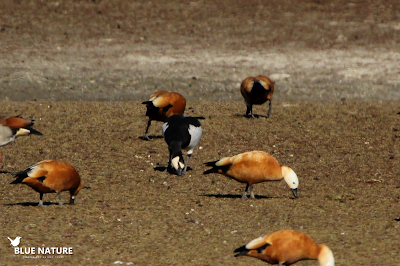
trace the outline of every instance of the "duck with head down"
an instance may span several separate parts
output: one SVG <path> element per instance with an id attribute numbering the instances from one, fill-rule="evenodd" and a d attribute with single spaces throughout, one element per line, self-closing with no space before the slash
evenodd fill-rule
<path id="1" fill-rule="evenodd" d="M 269 108 L 266 117 L 269 117 L 271 113 L 271 103 L 274 90 L 274 84 L 268 77 L 261 75 L 255 77 L 249 77 L 242 81 L 240 89 L 242 95 L 244 98 L 247 109 L 246 112 L 246 116 L 253 118 L 255 118 L 253 111 L 253 105 L 260 105 L 268 101 L 269 103 Z"/>
<path id="2" fill-rule="evenodd" d="M 43 206 L 43 194 L 48 193 L 57 193 L 60 206 L 64 205 L 61 200 L 61 192 L 65 191 L 69 191 L 70 195 L 70 204 L 74 204 L 75 197 L 79 192 L 82 187 L 82 182 L 79 174 L 73 166 L 63 161 L 49 160 L 43 160 L 21 171 L 14 173 L 6 171 L 1 171 L 0 173 L 10 173 L 17 177 L 11 184 L 17 184 L 22 183 L 27 185 L 39 193 L 40 193 L 40 197 L 39 206 Z"/>
<path id="3" fill-rule="evenodd" d="M 248 256 L 256 258 L 271 264 L 290 265 L 302 260 L 318 260 L 320 266 L 334 266 L 335 262 L 333 254 L 329 247 L 323 244 L 318 244 L 307 234 L 291 230 L 281 230 L 253 240 L 249 242 L 249 243 L 234 250 L 235 254 L 235 257 L 242 256 Z"/>
<path id="4" fill-rule="evenodd" d="M 147 109 L 146 114 L 149 118 L 146 129 L 143 139 L 150 140 L 148 133 L 149 128 L 152 120 L 166 122 L 167 118 L 173 115 L 183 115 L 185 110 L 186 104 L 186 100 L 181 94 L 174 92 L 170 92 L 163 90 L 155 92 L 151 95 L 148 101 L 141 102 L 145 104 Z"/>
<path id="5" fill-rule="evenodd" d="M 297 190 L 299 182 L 296 174 L 289 166 L 281 166 L 273 156 L 263 151 L 250 151 L 230 157 L 226 157 L 219 160 L 205 163 L 207 166 L 211 166 L 212 168 L 204 172 L 204 174 L 219 173 L 229 177 L 241 183 L 246 183 L 246 189 L 241 198 L 247 198 L 247 192 L 250 188 L 250 198 L 255 198 L 253 191 L 253 185 L 259 183 L 269 181 L 278 181 L 284 179 L 287 184 L 291 188 L 293 193 L 296 198 L 298 197 Z"/>

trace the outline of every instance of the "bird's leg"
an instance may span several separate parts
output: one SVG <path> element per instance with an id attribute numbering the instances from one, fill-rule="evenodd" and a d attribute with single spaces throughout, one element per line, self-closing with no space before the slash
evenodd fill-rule
<path id="1" fill-rule="evenodd" d="M 253 105 L 249 104 L 246 103 L 247 108 L 246 112 L 246 116 L 248 117 L 255 118 L 254 114 L 253 116 L 252 106 Z M 250 117 L 249 115 L 250 113 Z"/>
<path id="2" fill-rule="evenodd" d="M 151 120 L 150 117 L 147 123 L 147 125 L 145 133 L 143 137 L 143 139 L 147 140 L 151 140 L 148 135 L 148 131 L 151 124 Z"/>
<path id="3" fill-rule="evenodd" d="M 59 206 L 63 206 L 63 204 L 61 198 L 61 193 L 59 192 L 57 192 L 57 194 L 59 201 Z"/>
<path id="4" fill-rule="evenodd" d="M 267 113 L 267 117 L 269 117 L 271 112 L 271 99 L 267 100 L 269 101 L 269 109 Z"/>
<path id="5" fill-rule="evenodd" d="M 188 153 L 186 158 L 186 162 L 183 172 L 183 174 L 186 174 L 186 172 L 189 160 L 192 154 L 190 154 Z"/>
<path id="6" fill-rule="evenodd" d="M 251 111 L 251 107 L 249 104 L 248 106 L 246 102 L 247 109 L 246 112 L 246 116 L 249 116 L 249 114 Z"/>
<path id="7" fill-rule="evenodd" d="M 249 114 L 251 114 L 251 117 L 255 118 L 254 117 L 252 111 L 252 104 L 248 103 L 245 99 L 246 108 L 247 107 L 246 111 L 246 115 L 244 116 L 249 117 L 250 117 Z"/>
<path id="8" fill-rule="evenodd" d="M 43 193 L 40 193 L 40 200 L 38 205 L 39 207 L 43 207 Z"/>
<path id="9" fill-rule="evenodd" d="M 164 171 L 164 172 L 168 173 L 171 168 L 171 161 L 172 157 L 171 159 L 172 155 L 171 150 L 168 151 L 170 152 L 169 161 L 167 167 Z"/>
<path id="10" fill-rule="evenodd" d="M 71 195 L 70 202 L 69 204 L 72 205 L 74 205 L 75 196 Z"/>
<path id="11" fill-rule="evenodd" d="M 250 190 L 250 198 L 254 199 L 255 197 L 253 191 L 253 185 L 251 185 L 249 186 Z"/>
<path id="12" fill-rule="evenodd" d="M 244 193 L 243 193 L 241 198 L 243 199 L 247 199 L 247 193 L 249 186 L 249 184 L 246 184 L 246 188 Z"/>
<path id="13" fill-rule="evenodd" d="M 252 109 L 252 105 L 251 107 L 251 118 L 256 118 L 253 113 Z"/>
<path id="14" fill-rule="evenodd" d="M 255 117 L 253 114 L 252 107 L 253 105 L 249 103 L 245 100 L 245 103 L 247 108 L 246 113 L 246 117 L 256 118 Z M 250 113 L 250 117 L 249 115 Z"/>
<path id="15" fill-rule="evenodd" d="M 283 262 L 279 262 L 278 266 L 283 266 Z"/>

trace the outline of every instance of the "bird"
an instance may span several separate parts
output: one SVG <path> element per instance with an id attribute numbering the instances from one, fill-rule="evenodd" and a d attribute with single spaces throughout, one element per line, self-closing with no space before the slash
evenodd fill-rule
<path id="1" fill-rule="evenodd" d="M 247 198 L 247 192 L 250 187 L 250 198 L 255 198 L 253 191 L 253 185 L 259 183 L 267 181 L 278 181 L 284 179 L 291 189 L 296 199 L 298 196 L 297 189 L 299 182 L 296 174 L 289 166 L 281 166 L 273 156 L 266 152 L 254 150 L 254 151 L 245 152 L 231 157 L 225 157 L 219 160 L 205 163 L 206 166 L 213 167 L 202 174 L 219 173 L 231 178 L 241 183 L 246 183 L 246 188 L 241 198 Z"/>
<path id="2" fill-rule="evenodd" d="M 189 160 L 195 148 L 198 144 L 201 138 L 202 134 L 202 129 L 201 124 L 197 118 L 193 117 L 186 117 L 182 115 L 174 115 L 170 116 L 162 126 L 162 134 L 166 143 L 168 144 L 169 154 L 170 152 L 169 161 L 169 167 L 171 166 L 175 169 L 178 176 L 185 174 L 188 166 Z M 184 161 L 182 153 L 182 149 L 187 150 L 186 165 Z"/>
<path id="3" fill-rule="evenodd" d="M 234 250 L 235 257 L 242 256 L 247 256 L 254 257 L 271 264 L 278 264 L 279 266 L 286 265 L 290 265 L 302 260 L 318 260 L 320 266 L 334 266 L 335 263 L 333 254 L 329 247 L 323 244 L 316 244 L 309 234 L 302 233 L 292 230 L 280 230 L 262 237 L 257 238 L 246 244 Z"/>
<path id="4" fill-rule="evenodd" d="M 146 129 L 143 139 L 150 140 L 148 133 L 149 128 L 152 120 L 164 122 L 168 119 L 167 118 L 173 115 L 183 115 L 186 107 L 186 100 L 181 94 L 174 92 L 170 92 L 163 90 L 155 92 L 151 95 L 148 101 L 141 102 L 145 104 L 147 108 L 146 114 L 149 118 Z"/>
<path id="5" fill-rule="evenodd" d="M 15 184 L 24 183 L 40 194 L 40 200 L 38 206 L 43 207 L 43 193 L 57 193 L 59 201 L 59 205 L 62 206 L 61 193 L 63 191 L 70 191 L 70 205 L 74 204 L 75 197 L 79 192 L 82 186 L 82 181 L 79 174 L 73 166 L 63 161 L 53 160 L 43 160 L 21 171 L 14 173 L 6 171 L 0 171 L 0 173 L 10 173 L 17 177 L 11 184 Z"/>
<path id="6" fill-rule="evenodd" d="M 7 237 L 10 241 L 11 243 L 9 244 L 15 247 L 17 247 L 20 243 L 20 239 L 23 237 L 17 236 L 14 240 L 9 237 Z"/>
<path id="7" fill-rule="evenodd" d="M 253 114 L 252 105 L 260 105 L 269 100 L 269 107 L 267 117 L 269 117 L 271 112 L 271 103 L 274 90 L 274 84 L 267 76 L 260 75 L 256 77 L 248 77 L 242 81 L 240 89 L 243 97 L 244 97 L 245 103 L 247 107 L 246 116 L 249 117 L 256 118 Z"/>
<path id="8" fill-rule="evenodd" d="M 29 135 L 27 134 L 43 135 L 42 133 L 32 128 L 34 124 L 34 120 L 23 119 L 21 115 L 15 116 L 8 116 L 0 115 L 0 147 L 14 141 L 18 136 Z"/>

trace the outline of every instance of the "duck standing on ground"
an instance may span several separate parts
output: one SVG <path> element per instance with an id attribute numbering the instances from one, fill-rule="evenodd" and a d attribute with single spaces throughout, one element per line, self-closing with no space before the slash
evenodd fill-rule
<path id="1" fill-rule="evenodd" d="M 148 101 L 141 102 L 145 104 L 147 108 L 146 114 L 149 118 L 146 129 L 143 139 L 150 140 L 148 133 L 149 128 L 152 120 L 160 121 L 165 122 L 167 118 L 173 115 L 183 115 L 186 107 L 186 100 L 181 94 L 174 92 L 170 92 L 163 90 L 155 92 L 151 95 Z"/>
<path id="2" fill-rule="evenodd" d="M 43 193 L 57 193 L 59 201 L 59 205 L 62 206 L 61 195 L 62 191 L 70 191 L 70 204 L 74 204 L 75 197 L 79 192 L 82 187 L 82 181 L 79 174 L 73 166 L 63 161 L 49 160 L 43 160 L 19 172 L 13 173 L 6 171 L 0 171 L 0 173 L 10 173 L 18 178 L 9 184 L 15 184 L 24 183 L 39 193 L 40 193 L 39 207 L 43 206 Z"/>
<path id="3" fill-rule="evenodd" d="M 250 187 L 250 198 L 255 198 L 253 191 L 253 185 L 259 183 L 267 181 L 278 181 L 284 179 L 288 185 L 292 189 L 293 195 L 298 198 L 297 189 L 299 182 L 296 173 L 289 167 L 280 165 L 276 159 L 271 155 L 262 151 L 250 151 L 230 157 L 226 157 L 219 160 L 205 163 L 206 166 L 211 166 L 212 168 L 204 172 L 204 174 L 219 173 L 229 177 L 241 183 L 246 183 L 246 189 L 241 198 L 247 198 L 247 192 Z"/>
<path id="4" fill-rule="evenodd" d="M 246 112 L 246 116 L 251 116 L 249 117 L 256 118 L 253 114 L 252 105 L 260 105 L 269 100 L 269 107 L 267 117 L 269 117 L 271 112 L 271 103 L 274 90 L 274 84 L 269 78 L 265 76 L 260 75 L 256 77 L 249 77 L 244 80 L 241 84 L 240 90 L 243 97 L 244 97 L 247 108 Z"/>

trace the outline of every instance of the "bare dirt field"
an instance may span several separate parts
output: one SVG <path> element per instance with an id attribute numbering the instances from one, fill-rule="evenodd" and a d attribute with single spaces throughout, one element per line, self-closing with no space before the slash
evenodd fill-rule
<path id="1" fill-rule="evenodd" d="M 13 178 L 9 175 L 2 175 L 0 187 L 2 212 L 1 225 L 2 238 L 1 252 L 4 265 L 41 264 L 112 264 L 116 261 L 141 265 L 264 265 L 252 258 L 233 258 L 233 249 L 258 236 L 280 229 L 290 228 L 311 234 L 316 240 L 328 244 L 334 252 L 337 265 L 397 265 L 400 222 L 394 220 L 400 217 L 399 206 L 400 197 L 399 158 L 400 121 L 397 112 L 400 102 L 298 103 L 274 102 L 271 118 L 248 119 L 239 115 L 245 112 L 244 103 L 190 102 L 187 114 L 206 116 L 202 123 L 204 135 L 190 162 L 193 169 L 184 176 L 179 177 L 155 170 L 167 166 L 168 150 L 162 138 L 144 142 L 138 137 L 143 135 L 146 122 L 143 106 L 138 102 L 22 102 L 2 101 L 3 112 L 12 113 L 35 114 L 38 128 L 45 136 L 20 137 L 15 143 L 5 146 L 1 149 L 3 169 L 15 171 L 20 170 L 39 160 L 50 158 L 66 160 L 78 169 L 88 189 L 81 190 L 74 206 L 58 207 L 55 193 L 45 195 L 45 200 L 55 203 L 43 208 L 36 207 L 40 195 L 25 185 L 9 185 Z M 206 168 L 202 163 L 254 149 L 270 152 L 283 164 L 292 167 L 300 177 L 299 198 L 294 200 L 290 190 L 284 182 L 263 183 L 255 186 L 256 200 L 244 200 L 240 198 L 245 186 L 223 176 L 201 174 Z M 22 236 L 23 246 L 72 246 L 75 254 L 62 259 L 22 259 L 20 255 L 15 256 L 6 236 L 15 237 Z M 153 123 L 150 135 L 159 136 L 161 123 Z M 264 106 L 254 109 L 257 114 L 267 111 Z M 68 192 L 62 198 L 68 202 Z M 299 265 L 316 265 L 310 262 Z"/>
<path id="2" fill-rule="evenodd" d="M 247 257 L 233 258 L 233 250 L 256 237 L 281 229 L 293 229 L 310 234 L 316 241 L 325 243 L 333 250 L 337 265 L 398 265 L 400 231 L 400 168 L 399 164 L 400 114 L 400 5 L 395 1 L 167 1 L 26 1 L 1 1 L 0 6 L 0 114 L 19 114 L 36 120 L 35 128 L 44 136 L 21 137 L 14 143 L 0 147 L 2 170 L 17 171 L 46 158 L 65 160 L 75 166 L 83 178 L 85 187 L 78 195 L 74 206 L 58 207 L 56 194 L 45 194 L 46 208 L 36 207 L 40 195 L 25 185 L 9 185 L 13 177 L 2 173 L 0 181 L 0 265 L 190 265 L 266 265 L 260 261 Z M 146 141 L 141 140 L 147 120 L 142 102 L 153 92 L 162 89 L 180 92 L 188 99 L 186 115 L 203 116 L 203 137 L 190 162 L 191 171 L 180 177 L 160 171 L 168 163 L 168 150 L 163 138 Z M 285 182 L 272 182 L 255 185 L 256 200 L 242 200 L 240 196 L 246 186 L 219 175 L 203 175 L 205 162 L 255 149 L 270 152 L 283 164 L 292 167 L 299 177 L 299 198 L 295 200 Z M 276 86 L 270 118 L 246 119 L 245 106 L 239 92 L 239 84 L 245 77 L 259 74 L 270 76 Z M 73 254 L 58 258 L 27 258 L 15 254 L 8 238 L 22 237 L 20 247 L 73 247 Z M 161 136 L 161 122 L 154 122 L 149 132 L 155 136 Z M 266 114 L 267 106 L 254 106 L 255 114 Z M 297 265 L 318 265 L 313 261 L 304 261 Z M 63 201 L 68 203 L 68 193 L 63 193 Z"/>

